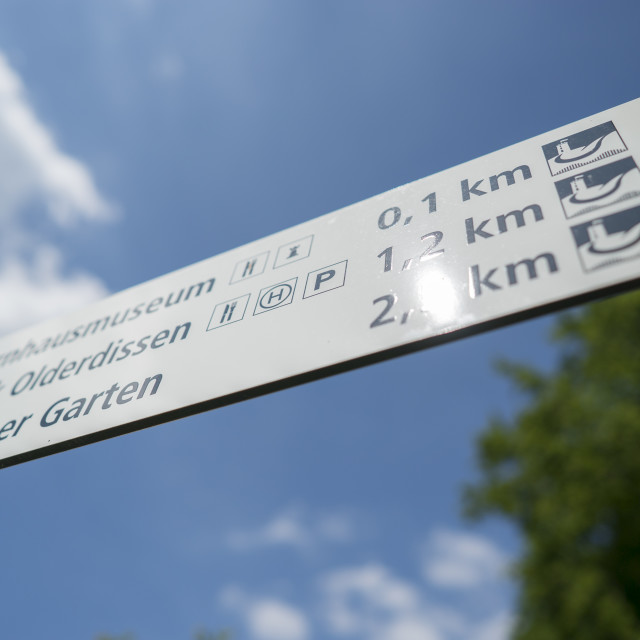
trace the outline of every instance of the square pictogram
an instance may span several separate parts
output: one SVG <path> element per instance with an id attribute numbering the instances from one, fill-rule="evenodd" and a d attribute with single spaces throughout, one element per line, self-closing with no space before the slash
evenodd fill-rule
<path id="1" fill-rule="evenodd" d="M 307 276 L 303 298 L 308 298 L 344 286 L 346 279 L 346 275 L 348 260 L 342 261 L 310 272 Z"/>
<path id="2" fill-rule="evenodd" d="M 640 198 L 640 172 L 633 158 L 627 157 L 556 182 L 555 185 L 566 217 L 570 218 L 599 211 L 603 213 L 630 206 L 629 200 Z"/>
<path id="3" fill-rule="evenodd" d="M 283 245 L 278 249 L 274 265 L 274 269 L 309 257 L 312 247 L 314 235 L 310 235 L 305 237 Z"/>
<path id="4" fill-rule="evenodd" d="M 625 152 L 627 148 L 612 121 L 599 125 L 570 135 L 545 145 L 542 148 L 552 176 L 558 175 L 596 162 L 603 159 Z"/>
<path id="5" fill-rule="evenodd" d="M 263 273 L 265 269 L 269 255 L 269 251 L 267 251 L 257 255 L 244 259 L 236 263 L 230 282 L 232 284 L 254 277 Z"/>
<path id="6" fill-rule="evenodd" d="M 208 331 L 234 323 L 243 320 L 250 297 L 250 293 L 245 295 L 223 302 L 216 305 L 213 312 L 208 325 L 207 330 Z"/>
<path id="7" fill-rule="evenodd" d="M 588 272 L 624 261 L 640 258 L 640 205 L 631 209 L 597 218 L 572 227 L 571 229 L 584 270 Z"/>
<path id="8" fill-rule="evenodd" d="M 262 313 L 288 305 L 293 302 L 297 281 L 297 277 L 292 279 L 276 284 L 264 288 L 260 291 L 254 312 L 254 316 Z"/>

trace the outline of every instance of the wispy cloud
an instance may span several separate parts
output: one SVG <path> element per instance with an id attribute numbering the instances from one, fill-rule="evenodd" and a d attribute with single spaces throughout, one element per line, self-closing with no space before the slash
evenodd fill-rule
<path id="1" fill-rule="evenodd" d="M 251 638 L 255 640 L 306 640 L 309 636 L 309 625 L 306 615 L 300 610 L 288 603 L 276 598 L 253 598 L 239 588 L 231 587 L 222 592 L 221 603 L 225 606 L 235 610 L 245 617 Z"/>
<path id="2" fill-rule="evenodd" d="M 426 591 L 420 583 L 400 579 L 387 567 L 378 564 L 359 566 L 334 570 L 321 578 L 320 585 L 324 622 L 331 633 L 338 636 L 370 640 L 506 640 L 512 627 L 512 616 L 503 603 L 489 609 L 479 616 L 463 599 L 455 606 L 440 603 L 436 594 Z"/>
<path id="3" fill-rule="evenodd" d="M 112 206 L 100 195 L 88 170 L 82 163 L 61 151 L 57 145 L 52 134 L 37 117 L 27 98 L 23 83 L 4 55 L 0 52 L 0 166 L 2 173 L 0 184 L 0 216 L 6 217 L 17 214 L 23 206 L 33 200 L 41 200 L 48 214 L 61 224 L 66 224 L 77 218 L 102 219 L 109 217 L 113 212 Z"/>
<path id="4" fill-rule="evenodd" d="M 340 543 L 349 541 L 354 536 L 354 527 L 352 522 L 345 514 L 333 513 L 311 515 L 301 509 L 288 509 L 275 515 L 266 522 L 251 529 L 244 529 L 232 531 L 227 537 L 227 543 L 233 550 L 244 551 L 276 546 L 303 549 L 309 549 L 323 543 Z"/>
<path id="5" fill-rule="evenodd" d="M 423 573 L 428 582 L 439 587 L 458 588 L 473 588 L 503 577 L 507 568 L 508 556 L 486 539 L 476 535 L 447 530 L 436 530 L 428 539 L 423 560 Z"/>
<path id="6" fill-rule="evenodd" d="M 82 162 L 61 151 L 51 131 L 39 120 L 29 101 L 23 82 L 0 51 L 0 297 L 0 334 L 55 314 L 72 309 L 103 296 L 107 290 L 98 279 L 85 273 L 68 273 L 63 264 L 62 253 L 23 222 L 23 215 L 29 206 L 59 226 L 67 227 L 79 220 L 107 220 L 113 217 L 115 209 L 99 192 L 88 168 Z"/>
<path id="7" fill-rule="evenodd" d="M 324 607 L 325 621 L 332 632 L 343 635 L 372 638 L 389 638 L 394 629 L 410 626 L 421 629 L 423 638 L 438 638 L 434 629 L 417 615 L 421 605 L 419 591 L 410 584 L 393 576 L 387 568 L 379 564 L 373 564 L 334 570 L 321 578 L 320 585 Z"/>
<path id="8" fill-rule="evenodd" d="M 41 319 L 58 315 L 87 303 L 105 296 L 108 292 L 100 280 L 88 274 L 79 272 L 68 275 L 62 273 L 62 257 L 59 251 L 52 247 L 43 245 L 36 249 L 33 260 L 29 263 L 14 256 L 5 259 L 0 270 L 0 299 L 3 303 L 0 307 L 0 334 Z"/>
<path id="9" fill-rule="evenodd" d="M 340 566 L 316 574 L 304 585 L 296 585 L 297 599 L 301 599 L 307 594 L 309 605 L 303 608 L 269 597 L 248 596 L 246 592 L 236 587 L 225 588 L 220 601 L 241 616 L 251 640 L 297 640 L 309 637 L 342 638 L 356 640 L 507 640 L 513 626 L 507 582 L 503 569 L 508 558 L 486 538 L 456 530 L 439 529 L 428 535 L 421 560 L 426 568 L 424 580 L 419 578 L 420 562 L 416 562 L 416 577 L 400 576 L 384 562 L 372 562 L 350 566 Z"/>

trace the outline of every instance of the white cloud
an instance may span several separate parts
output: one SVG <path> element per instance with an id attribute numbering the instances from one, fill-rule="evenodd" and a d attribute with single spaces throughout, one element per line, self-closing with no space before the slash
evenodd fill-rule
<path id="1" fill-rule="evenodd" d="M 274 546 L 287 546 L 302 549 L 309 549 L 319 544 L 328 542 L 335 543 L 349 541 L 352 537 L 354 528 L 350 519 L 344 515 L 335 513 L 316 516 L 311 516 L 298 509 L 289 509 L 277 514 L 264 524 L 250 530 L 237 530 L 230 533 L 226 539 L 230 547 L 239 551 L 244 551 Z"/>
<path id="2" fill-rule="evenodd" d="M 507 581 L 503 572 L 506 556 L 484 537 L 457 531 L 439 529 L 428 537 L 425 560 L 429 569 L 434 567 L 435 558 L 448 568 L 437 567 L 435 580 L 422 581 L 399 576 L 385 564 L 376 562 L 347 567 L 339 567 L 319 575 L 312 583 L 308 596 L 314 605 L 304 612 L 280 600 L 268 597 L 251 597 L 238 587 L 229 587 L 221 592 L 220 603 L 241 614 L 254 640 L 297 640 L 308 637 L 314 632 L 323 636 L 359 640 L 507 640 L 513 625 Z M 282 529 L 289 532 L 282 538 L 297 539 L 298 530 L 290 524 Z M 299 585 L 298 596 L 304 597 L 305 585 Z M 462 563 L 466 571 L 459 568 L 457 563 Z"/>
<path id="3" fill-rule="evenodd" d="M 512 616 L 505 610 L 503 602 L 479 616 L 475 615 L 463 600 L 456 606 L 438 604 L 432 593 L 429 597 L 420 586 L 397 577 L 386 567 L 376 564 L 333 570 L 320 580 L 324 622 L 332 633 L 339 636 L 370 640 L 507 640 L 512 624 Z"/>
<path id="4" fill-rule="evenodd" d="M 0 335 L 45 318 L 55 316 L 79 307 L 105 296 L 107 291 L 103 284 L 95 277 L 82 273 L 75 273 L 66 277 L 62 272 L 62 259 L 60 254 L 54 247 L 42 246 L 37 249 L 32 263 L 27 263 L 16 258 L 8 258 L 0 269 L 0 300 L 4 301 L 0 308 Z"/>
<path id="5" fill-rule="evenodd" d="M 256 638 L 267 640 L 302 640 L 308 637 L 308 624 L 304 615 L 299 611 L 290 605 L 274 599 L 256 601 L 249 610 L 249 628 Z"/>
<path id="6" fill-rule="evenodd" d="M 16 214 L 22 206 L 35 199 L 42 199 L 50 215 L 60 224 L 65 224 L 76 218 L 101 219 L 107 218 L 113 213 L 113 209 L 98 192 L 91 175 L 84 165 L 58 148 L 51 133 L 38 119 L 28 101 L 20 78 L 10 66 L 5 56 L 0 52 L 0 170 L 3 177 L 0 183 L 0 218 Z"/>
<path id="7" fill-rule="evenodd" d="M 435 586 L 453 588 L 472 588 L 497 579 L 505 573 L 508 561 L 508 557 L 487 539 L 471 534 L 445 530 L 437 530 L 430 537 L 427 543 L 423 563 L 423 570 L 426 580 Z"/>
<path id="8" fill-rule="evenodd" d="M 391 623 L 378 637 L 385 640 L 440 640 L 442 637 L 439 632 L 435 629 L 426 621 L 419 618 L 405 617 L 407 618 L 401 618 Z"/>
<path id="9" fill-rule="evenodd" d="M 309 624 L 306 615 L 295 607 L 279 599 L 273 598 L 253 598 L 236 587 L 231 587 L 224 590 L 220 598 L 222 605 L 236 610 L 244 617 L 252 639 L 259 640 L 306 640 L 309 636 Z"/>
<path id="10" fill-rule="evenodd" d="M 512 613 L 505 611 L 500 611 L 477 627 L 475 640 L 507 640 L 509 637 L 514 625 L 515 619 Z"/>
<path id="11" fill-rule="evenodd" d="M 0 334 L 78 307 L 106 295 L 106 288 L 96 277 L 78 272 L 70 273 L 64 268 L 61 252 L 37 234 L 32 218 L 27 226 L 21 216 L 30 206 L 58 225 L 68 226 L 78 220 L 107 220 L 113 217 L 114 209 L 99 193 L 90 172 L 81 162 L 60 150 L 52 134 L 38 118 L 28 100 L 23 82 L 0 51 L 0 298 L 3 302 L 0 312 Z"/>
<path id="12" fill-rule="evenodd" d="M 385 637 L 379 633 L 409 617 L 414 618 L 414 612 L 419 609 L 420 597 L 415 587 L 392 576 L 386 568 L 380 565 L 374 564 L 332 571 L 322 578 L 320 583 L 323 596 L 326 621 L 333 632 L 344 635 L 364 635 L 372 638 Z"/>

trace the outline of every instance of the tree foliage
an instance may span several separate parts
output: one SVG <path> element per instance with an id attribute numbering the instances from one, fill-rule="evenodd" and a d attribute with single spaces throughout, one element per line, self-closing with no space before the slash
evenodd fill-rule
<path id="1" fill-rule="evenodd" d="M 640 293 L 636 292 L 598 303 L 559 318 L 553 335 L 560 348 L 560 359 L 555 371 L 546 375 L 521 364 L 501 363 L 501 369 L 527 397 L 526 407 L 511 421 L 494 418 L 479 439 L 478 452 L 482 480 L 465 491 L 465 508 L 472 518 L 499 513 L 515 523 L 524 538 L 524 552 L 514 571 L 520 584 L 519 615 L 513 637 L 519 640 L 628 640 L 640 638 Z"/>

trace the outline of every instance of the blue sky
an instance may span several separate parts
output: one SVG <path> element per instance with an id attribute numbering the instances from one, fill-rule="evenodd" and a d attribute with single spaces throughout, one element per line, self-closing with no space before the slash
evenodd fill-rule
<path id="1" fill-rule="evenodd" d="M 0 331 L 5 333 L 389 189 L 638 97 L 637 1 L 440 2 L 137 0 L 0 0 Z M 240 640 L 500 640 L 508 636 L 515 592 L 504 571 L 519 550 L 519 538 L 504 522 L 467 523 L 460 516 L 460 488 L 475 477 L 474 440 L 491 414 L 511 415 L 520 401 L 491 365 L 504 356 L 549 368 L 556 355 L 546 340 L 552 318 L 543 318 L 279 393 L 0 471 L 1 638 L 87 640 L 101 632 L 134 633 L 141 640 L 187 639 L 197 627 L 230 628 Z"/>

